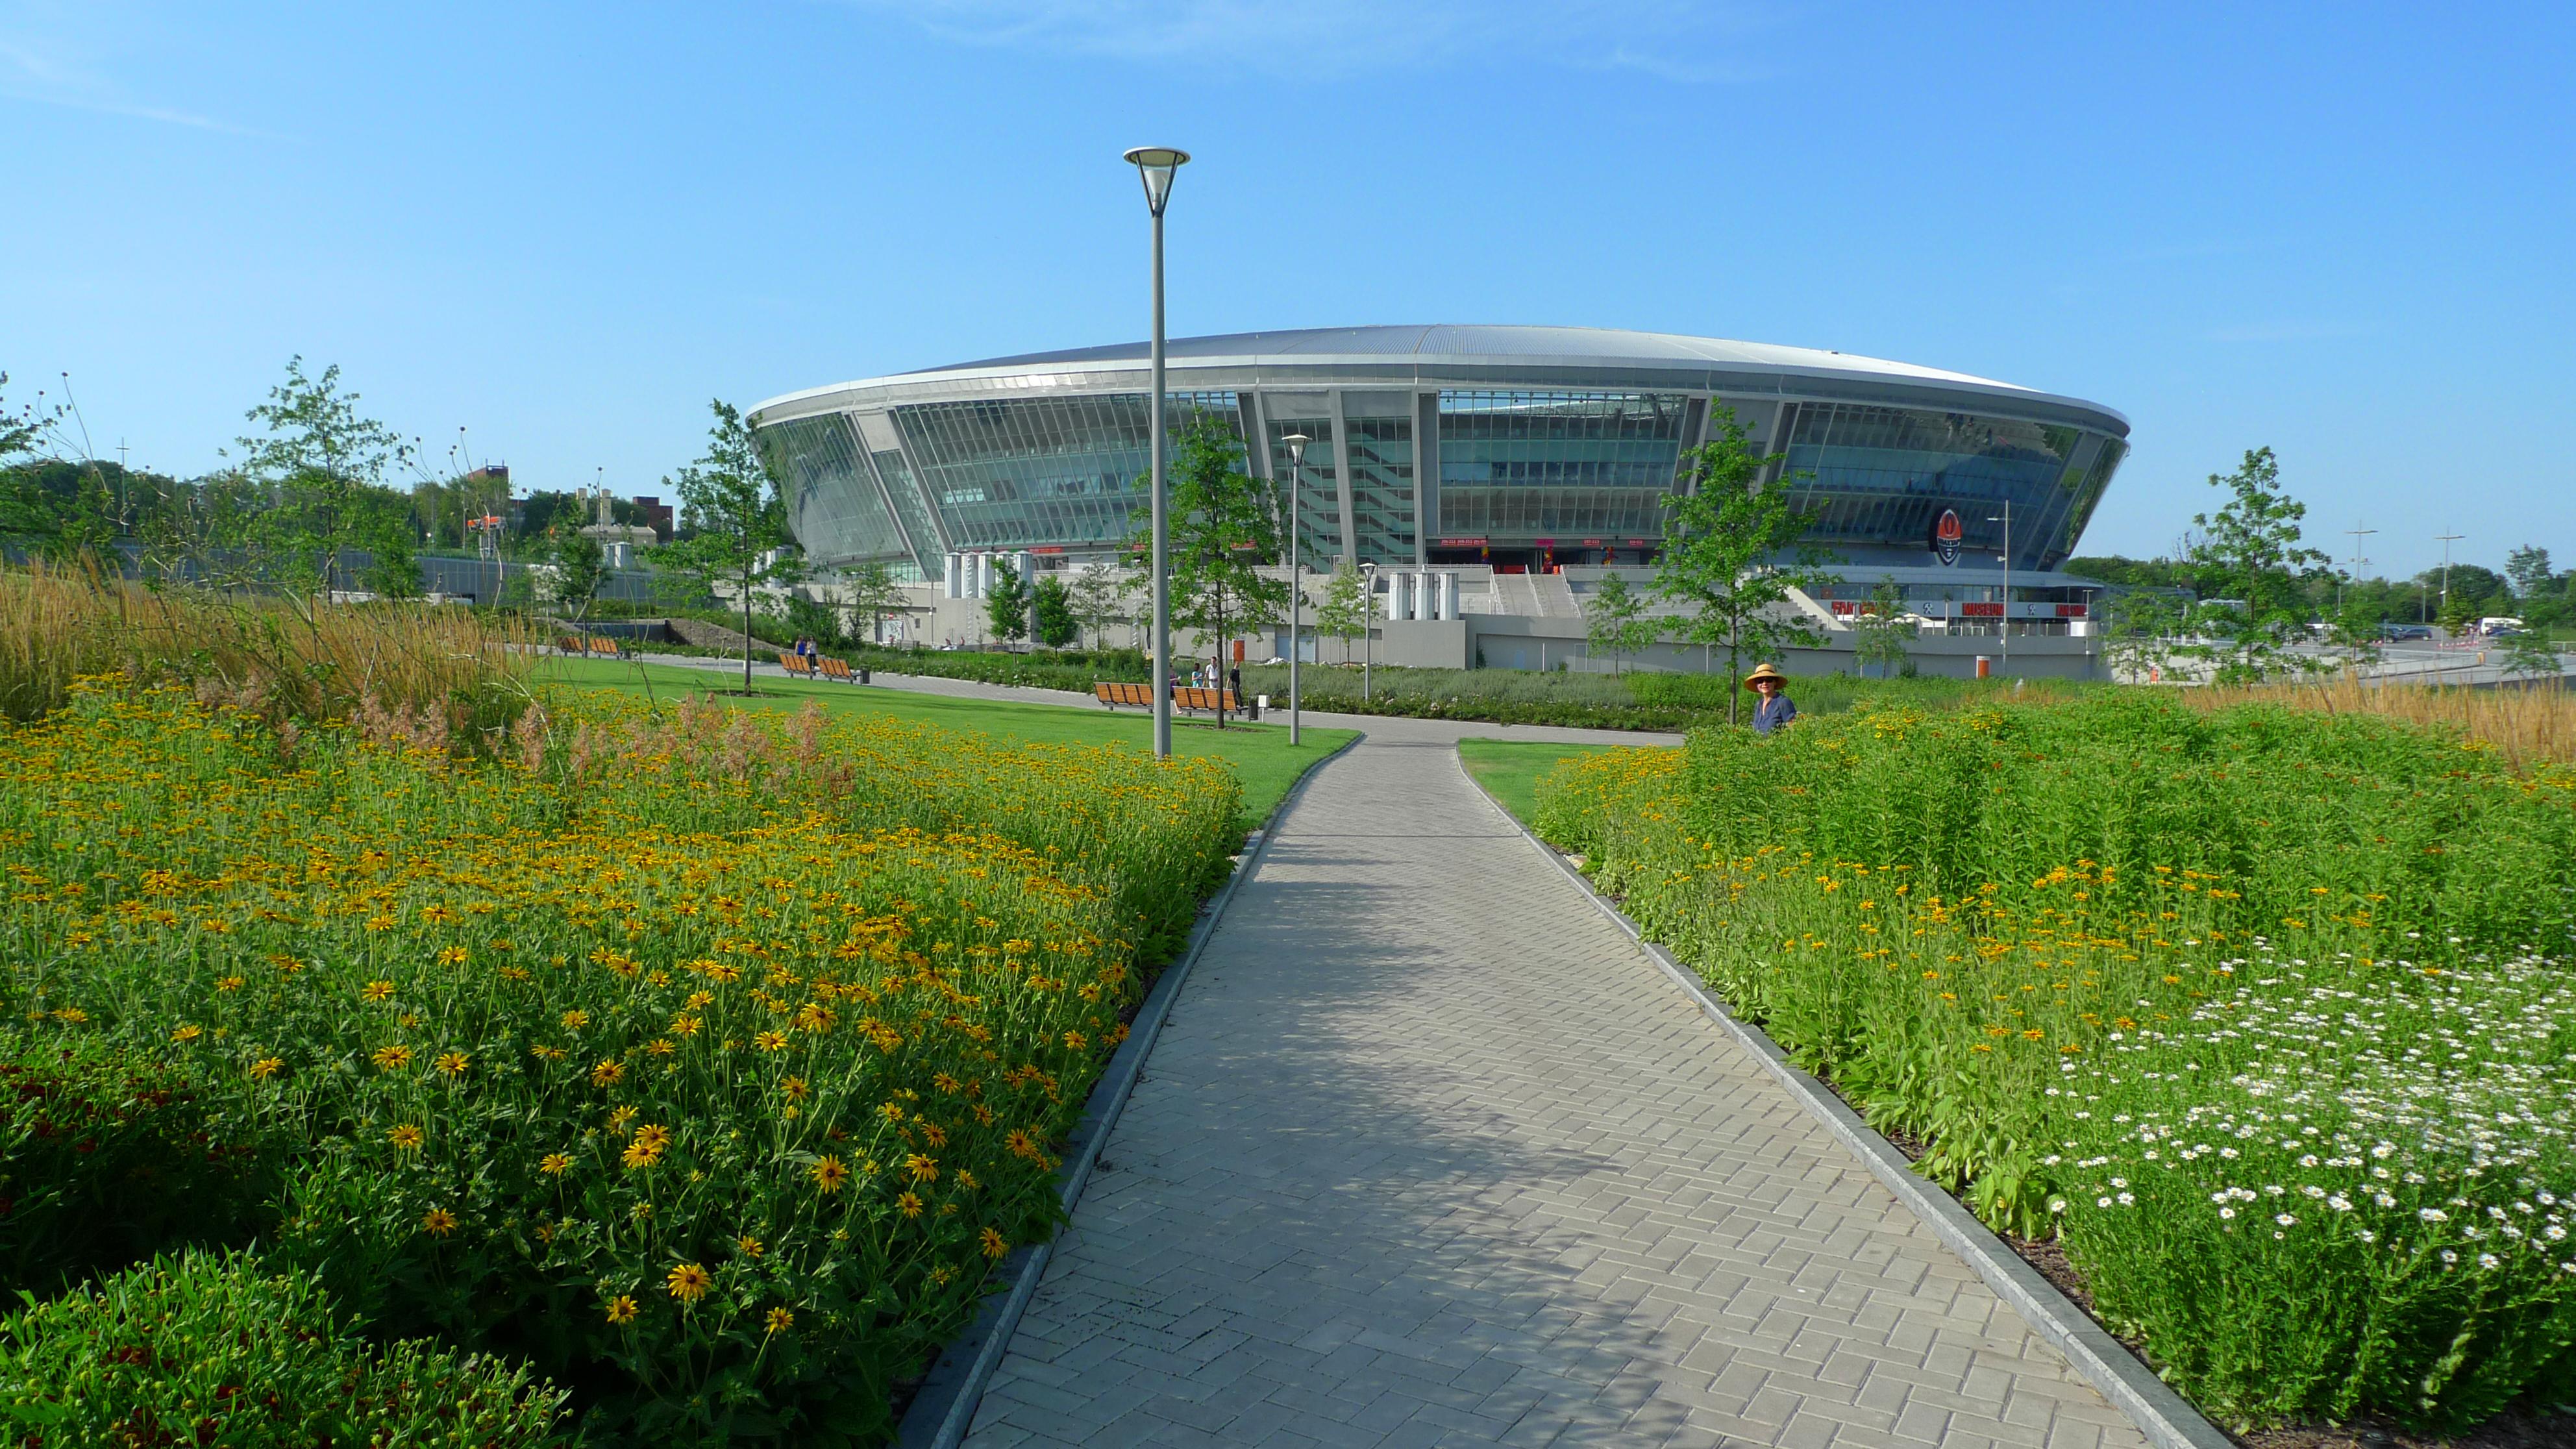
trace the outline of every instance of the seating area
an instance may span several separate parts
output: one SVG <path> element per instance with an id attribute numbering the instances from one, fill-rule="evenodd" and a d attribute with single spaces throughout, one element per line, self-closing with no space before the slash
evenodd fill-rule
<path id="1" fill-rule="evenodd" d="M 1182 686 L 1171 691 L 1174 708 L 1191 713 L 1214 713 L 1221 709 L 1228 713 L 1242 713 L 1238 697 L 1233 691 L 1213 688 Z M 1106 707 L 1115 708 L 1123 706 L 1152 708 L 1151 686 L 1143 683 L 1095 682 L 1095 698 Z"/>
<path id="2" fill-rule="evenodd" d="M 862 671 L 853 670 L 847 662 L 830 656 L 805 657 L 791 652 L 782 651 L 777 655 L 781 666 L 791 677 L 828 679 L 856 685 L 867 682 Z"/>
<path id="3" fill-rule="evenodd" d="M 557 638 L 558 649 L 565 654 L 614 659 L 626 657 L 618 640 L 603 636 L 580 636 L 564 635 Z"/>

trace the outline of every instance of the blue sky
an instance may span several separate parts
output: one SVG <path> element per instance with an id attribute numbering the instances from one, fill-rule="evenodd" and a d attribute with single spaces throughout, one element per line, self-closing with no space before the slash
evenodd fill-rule
<path id="1" fill-rule="evenodd" d="M 1146 141 L 1194 150 L 1171 207 L 1170 312 L 1175 335 L 1358 322 L 1533 322 L 1625 327 L 1824 347 L 1956 369 L 2109 403 L 2133 419 L 2135 452 L 2085 538 L 2086 552 L 2161 552 L 2247 447 L 2273 445 L 2321 543 L 2348 557 L 2356 519 L 2377 528 L 2366 573 L 2410 573 L 2439 559 L 2438 533 L 2490 566 L 2524 542 L 2576 564 L 2576 452 L 2565 443 L 2576 376 L 2576 6 L 1893 4 L 1541 0 L 733 0 L 725 5 L 0 3 L 0 109 L 11 220 L 0 228 L 0 357 L 13 403 L 69 370 L 101 453 L 186 474 L 210 468 L 290 354 L 340 364 L 371 410 L 442 457 L 462 424 L 474 458 L 509 462 L 522 489 L 609 482 L 643 492 L 698 450 L 709 396 L 745 403 L 806 386 L 974 357 L 1131 339 L 1143 333 L 1145 212 L 1120 150 Z"/>

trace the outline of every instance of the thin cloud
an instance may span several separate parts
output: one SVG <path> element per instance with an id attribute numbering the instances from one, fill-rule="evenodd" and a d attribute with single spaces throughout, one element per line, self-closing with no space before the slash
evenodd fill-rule
<path id="1" fill-rule="evenodd" d="M 270 139 L 286 139 L 277 135 L 197 113 L 134 101 L 92 68 L 73 58 L 65 47 L 22 34 L 0 34 L 0 97 L 96 114 L 122 116 L 220 133 Z"/>
<path id="2" fill-rule="evenodd" d="M 1755 69 L 1726 44 L 1762 27 L 1750 6 L 1698 4 L 1677 0 L 1370 0 L 840 0 L 845 4 L 902 18 L 931 35 L 957 43 L 1089 55 L 1136 61 L 1198 59 L 1304 74 L 1439 63 L 1498 53 L 1527 53 L 1581 69 L 1628 70 L 1691 83 L 1746 79 Z"/>

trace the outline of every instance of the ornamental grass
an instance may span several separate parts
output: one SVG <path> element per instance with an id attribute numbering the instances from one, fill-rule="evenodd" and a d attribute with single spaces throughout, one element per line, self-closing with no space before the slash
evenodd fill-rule
<path id="1" fill-rule="evenodd" d="M 2366 1411 L 2443 1432 L 2475 1424 L 2524 1393 L 2546 1406 L 2576 1390 L 2576 771 L 2547 763 L 2523 771 L 2498 744 L 2362 715 L 2247 704 L 2206 711 L 2162 695 L 2095 693 L 2068 703 L 1930 714 L 1892 709 L 1806 722 L 1770 741 L 1710 730 L 1679 751 L 1619 751 L 1569 762 L 1540 789 L 1540 827 L 1728 1000 L 1885 1129 L 1926 1145 L 1918 1164 L 2000 1230 L 2062 1241 L 2104 1316 L 2206 1410 L 2237 1425 L 2341 1420 Z"/>
<path id="2" fill-rule="evenodd" d="M 130 1072 L 181 1085 L 190 1118 L 169 1170 L 233 1209 L 169 1227 L 171 1241 L 255 1244 L 266 1271 L 308 1275 L 378 1337 L 423 1338 L 520 1362 L 567 1389 L 593 1442 L 874 1441 L 890 1432 L 890 1392 L 965 1323 L 996 1261 L 1055 1227 L 1057 1156 L 1149 967 L 1169 952 L 1240 838 L 1234 777 L 1212 761 L 1158 763 L 1126 746 L 1027 746 L 885 720 L 771 716 L 693 705 L 653 712 L 602 696 L 549 696 L 479 738 L 461 742 L 435 715 L 363 698 L 345 724 L 280 724 L 182 690 L 90 681 L 43 723 L 0 731 L 0 830 L 7 1007 L 31 1049 L 112 1054 Z M 87 1239 L 54 1255 L 0 1216 L 0 1242 L 34 1290 L 112 1266 Z M 167 1132 L 75 1159 L 120 1174 Z M 223 1195 L 235 1173 L 257 1174 L 257 1193 Z"/>

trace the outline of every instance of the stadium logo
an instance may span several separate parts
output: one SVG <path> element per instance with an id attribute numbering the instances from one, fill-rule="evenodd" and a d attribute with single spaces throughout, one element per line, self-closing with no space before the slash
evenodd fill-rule
<path id="1" fill-rule="evenodd" d="M 1959 561 L 1964 535 L 1963 526 L 1955 510 L 1945 509 L 1939 516 L 1932 530 L 1930 547 L 1943 566 L 1953 566 Z"/>

